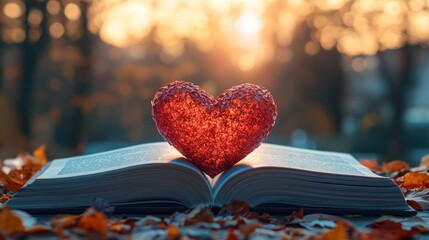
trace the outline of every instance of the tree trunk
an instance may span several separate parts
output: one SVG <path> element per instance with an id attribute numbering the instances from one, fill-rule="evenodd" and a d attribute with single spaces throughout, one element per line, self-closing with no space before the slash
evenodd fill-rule
<path id="1" fill-rule="evenodd" d="M 404 115 L 406 108 L 406 92 L 415 81 L 415 71 L 414 64 L 415 47 L 410 45 L 406 45 L 397 51 L 399 51 L 396 55 L 398 61 L 393 61 L 390 58 L 389 53 L 383 52 L 379 53 L 380 65 L 380 69 L 383 78 L 389 90 L 389 96 L 393 111 L 392 121 L 390 129 L 390 138 L 386 156 L 388 160 L 397 159 L 403 159 L 405 152 L 405 138 L 404 119 Z"/>
<path id="2" fill-rule="evenodd" d="M 42 34 L 39 40 L 33 43 L 28 37 L 26 39 L 22 44 L 22 74 L 20 86 L 21 90 L 18 99 L 18 112 L 20 120 L 20 125 L 23 132 L 27 137 L 31 137 L 31 126 L 30 124 L 32 107 L 34 82 L 34 74 L 37 61 L 46 44 L 48 37 L 48 33 L 46 23 L 46 1 L 41 1 L 25 0 L 26 9 L 25 16 L 28 16 L 31 9 L 36 8 L 40 9 L 45 15 L 40 25 L 42 28 Z M 30 26 L 25 18 L 26 35 L 29 36 L 29 30 Z"/>

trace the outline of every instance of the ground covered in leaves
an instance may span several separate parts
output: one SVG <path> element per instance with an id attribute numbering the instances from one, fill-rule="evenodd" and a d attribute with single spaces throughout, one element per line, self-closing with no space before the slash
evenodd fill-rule
<path id="1" fill-rule="evenodd" d="M 335 216 L 323 214 L 305 214 L 304 210 L 298 209 L 288 216 L 273 216 L 263 213 L 253 212 L 245 201 L 235 201 L 225 206 L 219 211 L 215 212 L 211 209 L 200 206 L 186 212 L 173 214 L 169 216 L 122 216 L 114 215 L 114 209 L 101 199 L 94 199 L 93 205 L 80 215 L 58 215 L 45 219 L 37 218 L 25 212 L 13 210 L 4 205 L 0 211 L 0 239 L 15 238 L 21 239 L 30 238 L 48 238 L 125 239 L 241 239 L 262 239 L 266 238 L 283 239 L 389 239 L 412 239 L 418 236 L 429 236 L 429 214 L 425 217 L 418 216 L 407 218 L 384 216 L 366 223 L 363 227 L 355 225 L 360 216 Z M 361 160 L 362 164 L 378 174 L 389 177 L 400 186 L 409 205 L 422 213 L 429 208 L 429 156 L 422 158 L 420 166 L 412 168 L 405 162 L 397 160 L 380 165 L 373 159 Z M 46 163 L 45 148 L 41 146 L 31 154 L 19 154 L 17 158 L 1 161 L 0 181 L 3 185 L 4 191 L 0 201 L 4 202 L 20 189 L 30 177 Z"/>

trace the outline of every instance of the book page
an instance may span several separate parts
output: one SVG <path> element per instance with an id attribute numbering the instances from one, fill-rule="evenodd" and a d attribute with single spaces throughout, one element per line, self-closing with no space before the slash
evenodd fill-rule
<path id="1" fill-rule="evenodd" d="M 302 174 L 302 176 L 306 176 L 305 172 L 312 172 L 332 175 L 333 176 L 354 176 L 375 179 L 382 179 L 384 178 L 373 173 L 365 167 L 360 164 L 355 158 L 348 154 L 332 152 L 310 150 L 283 146 L 270 144 L 262 144 L 261 146 L 230 169 L 226 171 L 216 178 L 216 182 L 213 188 L 213 195 L 216 201 L 222 202 L 227 195 L 220 194 L 223 189 L 229 189 L 227 191 L 232 191 L 232 185 L 239 190 L 243 191 L 235 181 L 229 185 L 231 179 L 245 172 L 249 173 L 258 168 L 282 168 L 290 170 L 299 170 Z M 244 184 L 249 184 L 249 176 L 254 176 L 256 179 L 264 175 L 255 174 L 251 175 L 246 175 L 246 180 L 240 180 Z M 263 179 L 270 179 L 270 170 L 265 170 L 266 177 Z M 249 193 L 254 190 L 259 180 L 250 187 Z M 275 187 L 275 185 L 261 187 L 265 189 Z M 283 191 L 286 184 L 277 187 Z M 308 179 L 314 178 L 315 174 L 309 175 Z M 338 182 L 331 178 L 332 184 Z M 279 173 L 279 171 L 271 171 L 275 172 Z"/>
<path id="2" fill-rule="evenodd" d="M 38 178 L 57 178 L 78 176 L 108 171 L 137 165 L 159 163 L 171 163 L 181 165 L 199 171 L 195 166 L 184 161 L 177 161 L 184 157 L 176 150 L 176 149 L 165 142 L 157 143 L 144 144 L 100 153 L 61 159 L 55 160 L 50 165 Z"/>
<path id="3" fill-rule="evenodd" d="M 251 154 L 237 164 L 242 165 L 246 165 L 252 168 L 263 167 L 281 167 L 326 173 L 331 174 L 351 175 L 356 176 L 380 177 L 361 165 L 355 158 L 348 154 L 332 152 L 320 151 L 295 148 L 271 144 L 263 144 Z"/>

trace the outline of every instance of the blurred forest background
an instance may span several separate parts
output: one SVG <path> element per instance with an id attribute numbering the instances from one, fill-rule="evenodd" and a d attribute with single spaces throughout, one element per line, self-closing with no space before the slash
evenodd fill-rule
<path id="1" fill-rule="evenodd" d="M 180 79 L 193 82 L 215 96 L 232 86 L 247 82 L 263 85 L 271 91 L 278 105 L 279 118 L 267 142 L 301 147 L 350 152 L 385 160 L 402 159 L 413 163 L 429 152 L 429 15 L 429 0 L 209 0 L 205 1 L 183 0 L 0 0 L 0 158 L 13 157 L 20 150 L 31 150 L 41 144 L 47 144 L 49 157 L 53 158 L 93 152 L 139 143 L 162 140 L 150 116 L 150 101 L 158 88 L 169 82 Z"/>

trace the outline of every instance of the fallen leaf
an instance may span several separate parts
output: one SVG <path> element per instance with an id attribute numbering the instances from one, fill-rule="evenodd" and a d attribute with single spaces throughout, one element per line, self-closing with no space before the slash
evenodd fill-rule
<path id="1" fill-rule="evenodd" d="M 174 225 L 170 225 L 170 227 L 169 225 L 166 231 L 167 231 L 167 239 L 170 240 L 174 240 L 179 238 L 180 234 L 180 228 L 178 228 L 178 227 Z"/>
<path id="2" fill-rule="evenodd" d="M 37 160 L 38 158 L 39 164 L 44 165 L 47 163 L 47 159 L 45 151 L 46 151 L 46 147 L 45 145 L 41 145 L 40 147 L 33 151 L 33 155 Z"/>
<path id="3" fill-rule="evenodd" d="M 417 216 L 402 218 L 404 217 L 385 216 L 383 216 L 374 221 L 375 223 L 379 222 L 390 221 L 394 222 L 399 223 L 401 224 L 401 228 L 408 231 L 411 230 L 416 230 L 421 233 L 426 233 L 429 229 L 429 222 L 425 220 L 421 217 Z"/>
<path id="4" fill-rule="evenodd" d="M 232 216 L 237 215 L 244 215 L 249 213 L 250 211 L 250 206 L 248 202 L 246 201 L 239 200 L 235 200 L 229 204 L 225 204 L 219 212 L 218 214 L 219 216 L 223 216 L 232 215 Z"/>
<path id="5" fill-rule="evenodd" d="M 20 153 L 17 158 L 11 160 L 9 165 L 7 169 L 2 168 L 2 172 L 0 172 L 0 183 L 4 184 L 4 189 L 15 193 L 19 191 L 26 182 L 47 162 L 46 156 L 44 152 L 46 147 L 42 146 L 37 149 L 33 152 L 38 156 L 32 156 L 24 153 Z"/>
<path id="6" fill-rule="evenodd" d="M 403 178 L 403 184 L 400 186 L 407 189 L 412 189 L 424 187 L 424 188 L 428 188 L 429 186 L 429 175 L 425 172 L 421 173 L 417 172 L 409 172 L 405 174 Z"/>
<path id="7" fill-rule="evenodd" d="M 55 232 L 60 233 L 58 232 L 63 232 L 63 228 L 64 229 L 70 228 L 76 226 L 78 222 L 79 216 L 75 215 L 58 215 L 52 218 L 51 219 L 51 226 L 54 230 Z"/>
<path id="8" fill-rule="evenodd" d="M 3 185 L 4 189 L 5 189 L 12 192 L 18 192 L 25 183 L 27 180 L 28 179 L 24 179 L 24 177 L 21 172 L 21 170 L 16 169 L 12 169 L 7 175 L 3 174 L 0 175 L 0 181 L 4 186 Z"/>
<path id="9" fill-rule="evenodd" d="M 43 236 L 50 235 L 54 234 L 54 231 L 53 231 L 47 227 L 42 225 L 36 225 L 30 228 L 26 231 L 26 234 L 32 236 Z"/>
<path id="10" fill-rule="evenodd" d="M 339 221 L 335 227 L 328 231 L 322 234 L 318 239 L 323 240 L 345 240 L 350 239 L 349 235 L 348 234 L 346 224 L 341 221 Z"/>
<path id="11" fill-rule="evenodd" d="M 370 233 L 365 234 L 367 239 L 382 239 L 391 240 L 410 239 L 419 232 L 413 229 L 411 230 L 404 230 L 401 223 L 390 220 L 384 220 L 382 221 L 377 221 L 367 226 L 373 229 L 369 232 Z"/>
<path id="12" fill-rule="evenodd" d="M 226 240 L 239 240 L 239 239 L 235 232 L 234 228 L 229 228 L 228 231 L 228 233 L 226 237 Z"/>
<path id="13" fill-rule="evenodd" d="M 359 160 L 360 164 L 361 164 L 366 167 L 370 170 L 374 172 L 382 171 L 381 170 L 381 168 L 377 161 L 377 159 L 361 159 Z"/>
<path id="14" fill-rule="evenodd" d="M 409 201 L 410 202 L 412 207 L 417 210 L 428 210 L 429 208 L 429 189 L 425 189 L 421 191 L 409 190 L 408 190 L 404 192 L 404 196 L 408 204 Z M 417 205 L 418 203 L 418 207 Z"/>
<path id="15" fill-rule="evenodd" d="M 210 208 L 206 208 L 200 209 L 197 208 L 198 210 L 194 212 L 195 211 L 192 211 L 190 212 L 185 220 L 184 225 L 187 226 L 194 225 L 194 224 L 203 222 L 212 223 L 214 219 L 214 215 L 211 209 Z"/>
<path id="16" fill-rule="evenodd" d="M 106 237 L 109 229 L 109 222 L 103 212 L 97 211 L 93 208 L 89 208 L 80 218 L 78 224 L 79 227 L 81 228 L 89 231 L 93 231 L 99 233 L 101 237 Z"/>
<path id="17" fill-rule="evenodd" d="M 250 234 L 254 232 L 260 225 L 258 222 L 255 222 L 251 224 L 241 224 L 238 226 L 238 230 L 244 235 L 245 239 L 249 239 Z"/>
<path id="18" fill-rule="evenodd" d="M 405 162 L 400 160 L 393 160 L 395 161 L 387 162 L 388 163 L 384 162 L 382 164 L 382 171 L 386 173 L 391 173 L 399 171 L 404 169 L 408 169 L 410 168 L 408 164 L 408 163 Z"/>
<path id="19" fill-rule="evenodd" d="M 0 213 L 0 231 L 9 235 L 16 233 L 23 232 L 25 231 L 25 227 L 23 223 L 22 219 L 6 206 L 3 206 Z"/>
<path id="20" fill-rule="evenodd" d="M 422 206 L 417 202 L 413 200 L 406 200 L 407 204 L 413 208 L 413 209 L 418 210 L 416 211 L 422 210 Z"/>
<path id="21" fill-rule="evenodd" d="M 304 209 L 302 208 L 298 209 L 300 210 L 293 211 L 290 215 L 286 217 L 286 220 L 289 222 L 295 222 L 295 221 L 303 218 L 304 216 Z"/>
<path id="22" fill-rule="evenodd" d="M 4 203 L 12 197 L 12 194 L 8 193 L 3 194 L 0 198 L 0 203 Z"/>

